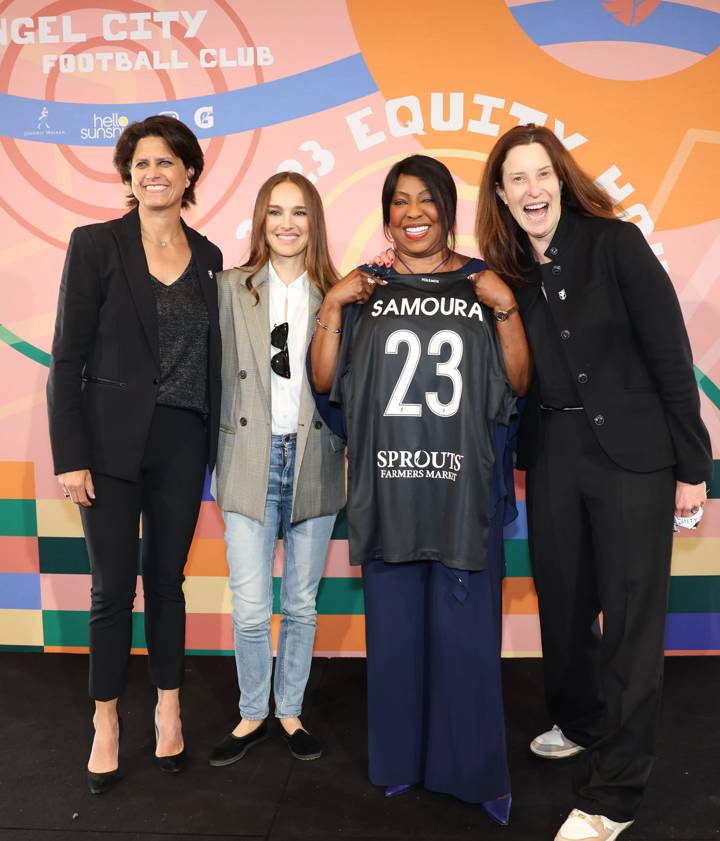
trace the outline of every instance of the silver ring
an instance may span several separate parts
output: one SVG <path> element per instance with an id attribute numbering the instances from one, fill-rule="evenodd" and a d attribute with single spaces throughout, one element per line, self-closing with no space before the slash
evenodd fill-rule
<path id="1" fill-rule="evenodd" d="M 369 286 L 374 286 L 376 282 L 376 281 L 371 278 L 367 278 L 367 282 Z"/>

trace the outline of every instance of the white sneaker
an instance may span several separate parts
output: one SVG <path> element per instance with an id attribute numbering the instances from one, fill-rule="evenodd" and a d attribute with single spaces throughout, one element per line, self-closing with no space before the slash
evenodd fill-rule
<path id="1" fill-rule="evenodd" d="M 552 729 L 541 734 L 534 739 L 530 745 L 530 750 L 537 756 L 548 759 L 560 759 L 572 757 L 586 749 L 565 737 L 562 731 L 557 725 L 553 725 Z"/>
<path id="2" fill-rule="evenodd" d="M 613 821 L 602 815 L 591 815 L 574 808 L 563 824 L 555 837 L 555 841 L 615 841 L 622 832 L 634 823 L 634 821 L 622 822 Z"/>

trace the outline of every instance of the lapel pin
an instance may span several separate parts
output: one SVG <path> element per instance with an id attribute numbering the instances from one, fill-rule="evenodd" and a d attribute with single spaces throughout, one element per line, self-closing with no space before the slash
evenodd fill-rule
<path id="1" fill-rule="evenodd" d="M 565 301 L 567 296 L 566 293 L 565 289 L 561 289 L 558 293 L 560 300 Z"/>
<path id="2" fill-rule="evenodd" d="M 213 273 L 212 270 L 208 270 L 208 275 L 211 279 L 213 277 Z"/>

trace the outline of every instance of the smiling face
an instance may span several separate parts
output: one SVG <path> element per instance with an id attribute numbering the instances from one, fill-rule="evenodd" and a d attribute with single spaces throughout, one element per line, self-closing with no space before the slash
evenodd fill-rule
<path id="1" fill-rule="evenodd" d="M 192 168 L 186 169 L 181 158 L 174 154 L 163 138 L 155 136 L 148 136 L 138 140 L 130 167 L 131 189 L 141 208 L 151 211 L 165 210 L 176 206 L 180 208 L 185 190 L 190 185 L 190 178 L 193 173 Z"/>
<path id="2" fill-rule="evenodd" d="M 285 181 L 276 185 L 271 191 L 265 222 L 265 235 L 268 246 L 274 256 L 287 258 L 296 257 L 306 252 L 310 233 L 310 223 L 303 193 L 297 185 L 289 181 Z"/>
<path id="3" fill-rule="evenodd" d="M 443 251 L 446 247 L 446 240 L 437 206 L 429 190 L 421 179 L 413 175 L 401 174 L 398 178 L 389 211 L 388 231 L 393 240 L 398 251 L 410 257 L 426 257 Z"/>
<path id="4" fill-rule="evenodd" d="M 540 142 L 514 146 L 508 153 L 502 167 L 502 184 L 497 186 L 497 193 L 506 204 L 510 212 L 521 228 L 527 232 L 536 255 L 541 258 L 552 239 L 561 216 L 561 186 L 545 147 Z"/>

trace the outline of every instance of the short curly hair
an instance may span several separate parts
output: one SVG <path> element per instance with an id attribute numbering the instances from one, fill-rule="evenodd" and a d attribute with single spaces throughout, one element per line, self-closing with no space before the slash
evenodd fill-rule
<path id="1" fill-rule="evenodd" d="M 204 154 L 194 133 L 181 121 L 172 117 L 161 115 L 153 115 L 144 120 L 129 124 L 119 137 L 115 147 L 113 163 L 124 184 L 129 185 L 131 181 L 131 164 L 138 142 L 148 136 L 160 137 L 166 142 L 171 151 L 181 159 L 186 169 L 193 168 L 189 186 L 185 189 L 182 200 L 183 209 L 195 203 L 195 186 L 204 168 Z M 138 206 L 138 200 L 131 192 L 127 197 L 127 206 L 132 207 Z"/>

